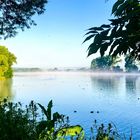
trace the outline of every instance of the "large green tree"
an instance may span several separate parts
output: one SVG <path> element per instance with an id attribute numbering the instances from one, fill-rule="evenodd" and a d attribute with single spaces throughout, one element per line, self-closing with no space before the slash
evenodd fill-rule
<path id="1" fill-rule="evenodd" d="M 0 39 L 4 38 L 5 39 L 9 38 L 10 37 L 14 37 L 18 32 L 20 28 L 23 32 L 25 29 L 25 28 L 29 28 L 33 25 L 36 25 L 35 21 L 31 18 L 36 14 L 38 14 L 39 15 L 44 13 L 45 9 L 45 5 L 47 2 L 47 0 L 0 0 Z M 15 55 L 10 52 L 9 51 L 6 47 L 2 46 L 0 46 L 0 78 L 11 78 L 13 74 L 12 66 L 14 62 L 15 63 L 16 63 L 16 59 Z"/>
<path id="2" fill-rule="evenodd" d="M 9 51 L 5 46 L 0 46 L 0 79 L 9 78 L 11 78 L 13 75 L 12 65 L 15 63 L 16 63 L 16 59 L 15 55 L 10 52 Z"/>
<path id="3" fill-rule="evenodd" d="M 104 24 L 99 27 L 93 27 L 87 30 L 90 30 L 86 33 L 87 37 L 84 41 L 84 42 L 92 38 L 93 38 L 93 42 L 90 45 L 88 49 L 88 56 L 93 54 L 97 52 L 98 51 L 100 51 L 101 56 L 104 56 L 105 52 L 107 51 L 109 55 L 115 56 L 119 55 L 123 55 L 130 54 L 130 56 L 135 58 L 136 59 L 140 60 L 140 0 L 117 0 L 113 6 L 112 10 L 112 14 L 113 14 L 115 18 L 114 19 L 110 19 L 110 24 Z"/>
<path id="4" fill-rule="evenodd" d="M 36 14 L 40 15 L 40 14 L 44 13 L 45 9 L 45 5 L 47 2 L 47 0 L 0 0 L 0 38 L 4 38 L 5 39 L 10 37 L 14 37 L 18 32 L 18 29 L 24 30 L 25 28 L 29 28 L 33 25 L 36 25 L 35 21 L 32 18 L 32 16 Z"/>
<path id="5" fill-rule="evenodd" d="M 95 59 L 92 60 L 91 65 L 91 69 L 94 70 L 104 70 L 108 71 L 109 69 L 109 71 L 114 70 L 112 69 L 116 67 L 115 66 L 119 61 L 120 63 L 121 59 L 117 57 L 114 58 L 108 55 L 108 56 L 99 57 Z"/>

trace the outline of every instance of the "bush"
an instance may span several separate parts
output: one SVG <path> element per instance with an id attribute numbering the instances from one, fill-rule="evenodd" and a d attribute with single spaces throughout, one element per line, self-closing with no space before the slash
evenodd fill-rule
<path id="1" fill-rule="evenodd" d="M 73 136 L 80 134 L 83 129 L 79 126 L 69 126 L 68 121 L 69 123 L 69 118 L 61 114 L 61 116 L 58 112 L 52 113 L 52 101 L 49 102 L 46 110 L 44 106 L 40 105 L 42 104 L 37 104 L 32 101 L 31 102 L 28 106 L 24 107 L 22 105 L 20 102 L 16 103 L 8 102 L 5 98 L 4 101 L 0 102 L 0 140 L 54 140 L 54 139 L 67 137 L 72 135 Z M 38 105 L 41 109 L 43 115 L 39 115 L 38 110 Z M 72 130 L 73 132 L 74 130 L 74 135 L 73 134 Z"/>

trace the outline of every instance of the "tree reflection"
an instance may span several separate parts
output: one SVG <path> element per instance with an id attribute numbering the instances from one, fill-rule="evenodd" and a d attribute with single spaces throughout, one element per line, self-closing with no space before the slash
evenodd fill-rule
<path id="1" fill-rule="evenodd" d="M 137 87 L 136 86 L 136 82 L 138 77 L 136 76 L 127 76 L 126 78 L 125 76 L 126 85 L 125 83 L 126 87 L 126 93 L 135 93 Z"/>
<path id="2" fill-rule="evenodd" d="M 94 89 L 97 88 L 104 91 L 104 92 L 107 91 L 109 93 L 111 93 L 112 90 L 113 92 L 118 90 L 119 85 L 120 81 L 120 76 L 116 76 L 114 77 L 110 75 L 108 76 L 91 76 L 92 86 Z"/>
<path id="3" fill-rule="evenodd" d="M 12 79 L 8 79 L 6 80 L 0 80 L 0 100 L 3 100 L 4 98 L 8 98 L 8 100 L 11 100 L 13 98 L 12 87 Z"/>

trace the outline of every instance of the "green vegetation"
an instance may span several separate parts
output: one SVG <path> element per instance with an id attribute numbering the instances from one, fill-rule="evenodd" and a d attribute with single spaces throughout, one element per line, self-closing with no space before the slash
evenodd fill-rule
<path id="1" fill-rule="evenodd" d="M 118 63 L 122 61 L 119 57 L 114 57 L 107 55 L 108 56 L 104 56 L 93 59 L 91 63 L 91 69 L 95 71 L 108 71 L 117 72 L 121 72 L 123 71 L 118 64 Z M 139 63 L 135 60 L 135 58 L 129 56 L 131 55 L 126 55 L 125 59 L 124 62 L 125 60 L 125 65 L 124 65 L 126 73 L 127 72 L 139 72 L 138 67 Z"/>
<path id="2" fill-rule="evenodd" d="M 49 102 L 46 110 L 41 104 L 35 104 L 32 100 L 29 106 L 24 107 L 23 108 L 21 103 L 16 103 L 8 102 L 5 98 L 4 101 L 0 102 L 0 140 L 27 140 L 48 140 L 63 139 L 66 137 L 75 137 L 82 138 L 83 130 L 81 126 L 69 126 L 68 121 L 68 117 L 63 116 L 65 115 L 60 115 L 58 112 L 52 113 L 52 101 Z M 40 107 L 42 112 L 42 116 L 41 117 L 38 113 L 38 107 Z"/>
<path id="3" fill-rule="evenodd" d="M 12 67 L 13 63 L 16 63 L 16 59 L 15 55 L 10 52 L 9 51 L 5 46 L 0 46 L 0 79 L 11 78 L 13 76 L 13 72 Z"/>
<path id="4" fill-rule="evenodd" d="M 29 28 L 33 25 L 37 25 L 36 24 L 34 20 L 32 20 L 32 16 L 36 14 L 40 15 L 44 13 L 45 9 L 45 5 L 47 2 L 47 0 L 13 0 L 2 0 L 4 1 L 0 1 L 0 39 L 4 38 L 5 39 L 12 37 L 13 37 L 17 34 L 19 29 L 20 29 L 24 32 L 25 28 Z M 16 57 L 10 52 L 9 52 L 7 48 L 3 46 L 0 46 L 0 79 L 11 78 L 13 75 L 13 70 L 11 66 L 14 64 L 12 63 L 16 63 Z"/>
<path id="5" fill-rule="evenodd" d="M 138 72 L 138 68 L 136 64 L 135 60 L 140 60 L 140 9 L 140 1 L 138 0 L 117 0 L 113 6 L 112 9 L 112 14 L 113 14 L 115 18 L 114 19 L 110 19 L 110 24 L 104 24 L 99 27 L 94 27 L 90 28 L 88 32 L 86 33 L 87 37 L 84 41 L 85 42 L 91 39 L 92 38 L 94 39 L 92 43 L 90 45 L 88 49 L 88 56 L 89 56 L 100 51 L 101 59 L 100 57 L 95 59 L 91 62 L 91 69 L 98 70 L 109 70 L 120 71 L 120 67 L 118 66 L 117 66 L 113 68 L 114 63 L 112 58 L 116 59 L 118 55 L 125 55 L 125 66 L 126 72 Z M 104 56 L 107 51 L 110 56 Z M 113 58 L 110 57 L 112 56 Z"/>
<path id="6" fill-rule="evenodd" d="M 102 57 L 103 55 L 104 57 L 105 52 L 109 52 L 109 55 L 115 56 L 119 55 L 123 55 L 130 54 L 130 56 L 135 58 L 136 59 L 140 60 L 140 1 L 138 0 L 117 0 L 113 6 L 112 10 L 112 14 L 113 14 L 115 18 L 114 19 L 110 19 L 110 24 L 104 24 L 99 27 L 93 27 L 87 30 L 90 30 L 85 34 L 89 36 L 83 41 L 85 42 L 92 38 L 94 39 L 92 43 L 90 45 L 88 49 L 88 56 L 89 56 L 95 53 L 99 50 Z"/>
<path id="7" fill-rule="evenodd" d="M 128 54 L 125 58 L 125 66 L 126 72 L 138 72 L 138 67 L 136 63 L 136 61 L 132 56 L 131 58 Z"/>
<path id="8" fill-rule="evenodd" d="M 99 125 L 98 127 L 96 119 L 92 127 L 91 128 L 91 134 L 90 139 L 93 140 L 125 140 L 125 138 L 121 137 L 118 133 L 117 128 L 116 130 L 115 126 L 113 126 L 110 122 L 107 127 L 103 124 Z"/>
<path id="9" fill-rule="evenodd" d="M 6 99 L 3 99 L 5 100 L 0 102 L 0 140 L 17 140 L 15 139 L 22 140 L 59 140 L 72 139 L 83 140 L 88 139 L 95 140 L 109 140 L 122 139 L 113 125 L 109 124 L 106 128 L 102 123 L 99 127 L 96 121 L 96 119 L 94 124 L 91 128 L 91 136 L 87 137 L 85 136 L 84 131 L 82 127 L 78 125 L 72 126 L 69 125 L 69 118 L 61 114 L 61 116 L 58 112 L 52 113 L 52 102 L 51 100 L 48 104 L 47 109 L 43 106 L 41 104 L 37 104 L 32 101 L 29 105 L 30 106 L 23 107 L 21 103 L 20 102 L 16 103 L 9 102 L 8 103 Z M 42 114 L 40 117 L 38 110 L 40 106 L 41 112 L 42 110 Z"/>
<path id="10" fill-rule="evenodd" d="M 118 57 L 112 57 L 108 55 L 108 56 L 99 57 L 95 59 L 92 60 L 91 64 L 91 68 L 92 70 L 96 70 L 101 71 L 99 70 L 111 71 L 117 67 L 115 65 L 119 62 L 121 62 L 121 59 Z"/>
<path id="11" fill-rule="evenodd" d="M 14 72 L 41 72 L 42 70 L 43 69 L 37 68 L 13 68 Z"/>
<path id="12" fill-rule="evenodd" d="M 33 16 L 36 14 L 40 15 L 44 13 L 45 9 L 45 5 L 47 2 L 47 0 L 3 0 L 1 1 L 0 2 L 0 38 L 2 38 L 6 39 L 10 37 L 14 37 L 18 32 L 18 29 L 21 29 L 23 31 L 26 29 L 24 28 L 29 28 L 33 25 L 36 25 L 35 21 L 32 19 L 32 15 Z"/>

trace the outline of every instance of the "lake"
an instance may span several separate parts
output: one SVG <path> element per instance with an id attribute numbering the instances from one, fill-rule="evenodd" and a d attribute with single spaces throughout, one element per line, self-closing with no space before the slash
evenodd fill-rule
<path id="1" fill-rule="evenodd" d="M 125 134 L 128 138 L 132 129 L 133 139 L 140 139 L 140 104 L 140 75 L 130 74 L 113 74 L 103 73 L 75 72 L 36 72 L 32 73 L 16 73 L 12 80 L 0 81 L 0 98 L 9 97 L 9 99 L 16 102 L 21 101 L 24 105 L 28 104 L 32 100 L 40 103 L 43 105 L 47 105 L 52 98 L 54 106 L 53 110 L 66 115 L 70 117 L 71 124 L 79 124 L 83 126 L 86 130 L 87 136 L 90 132 L 90 128 L 95 120 L 96 119 L 99 124 L 104 123 L 106 124 L 112 122 L 116 125 L 119 132 Z M 94 110 L 94 113 L 89 113 Z M 74 113 L 75 110 L 78 113 Z"/>

